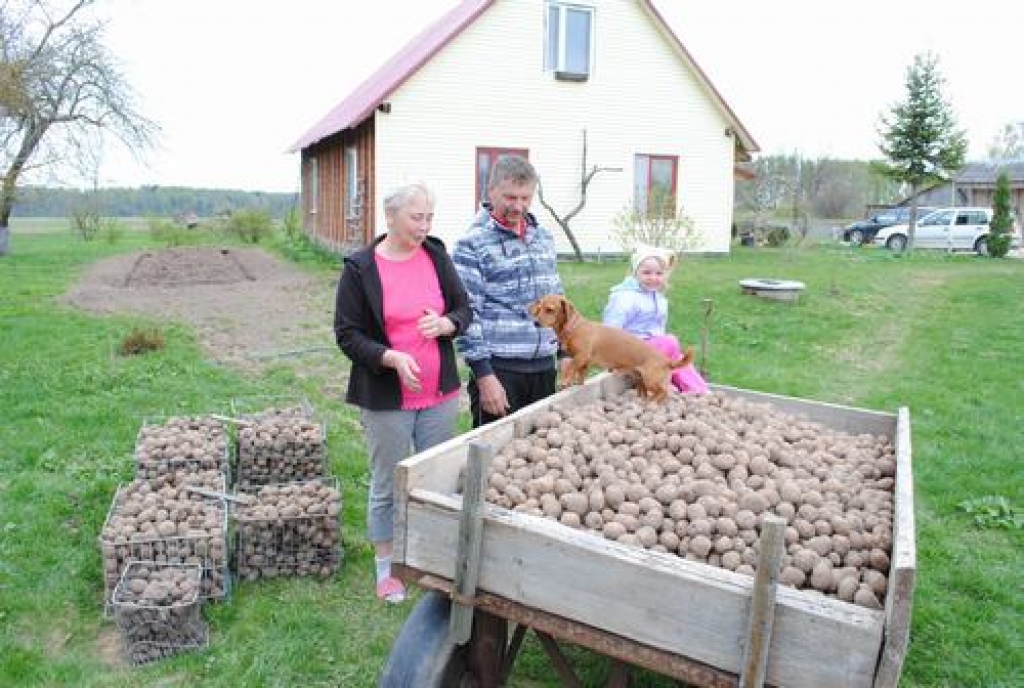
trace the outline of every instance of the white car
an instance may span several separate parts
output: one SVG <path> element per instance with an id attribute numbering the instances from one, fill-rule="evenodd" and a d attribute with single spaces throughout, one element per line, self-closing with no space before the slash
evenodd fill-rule
<path id="1" fill-rule="evenodd" d="M 992 212 L 990 208 L 978 207 L 956 207 L 936 210 L 920 218 L 915 226 L 914 243 L 915 248 L 974 251 L 980 255 L 986 255 L 988 251 L 987 239 Z M 873 243 L 896 252 L 903 252 L 908 244 L 909 226 L 906 224 L 898 224 L 880 230 L 876 235 Z"/>

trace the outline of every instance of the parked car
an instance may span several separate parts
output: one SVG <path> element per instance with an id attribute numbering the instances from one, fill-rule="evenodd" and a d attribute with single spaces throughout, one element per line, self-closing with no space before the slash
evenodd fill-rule
<path id="1" fill-rule="evenodd" d="M 974 251 L 981 255 L 987 254 L 988 249 L 987 240 L 992 212 L 991 208 L 977 207 L 955 207 L 939 209 L 921 218 L 916 224 L 914 236 L 914 247 L 926 249 L 967 250 Z M 874 244 L 898 252 L 904 251 L 908 243 L 909 229 L 908 224 L 897 224 L 879 230 L 874 239 Z"/>
<path id="2" fill-rule="evenodd" d="M 842 240 L 855 245 L 870 244 L 879 230 L 893 225 L 909 223 L 910 207 L 897 207 L 882 211 L 866 219 L 853 222 L 843 229 Z M 935 208 L 927 207 L 919 207 L 917 215 L 919 219 L 935 210 Z"/>

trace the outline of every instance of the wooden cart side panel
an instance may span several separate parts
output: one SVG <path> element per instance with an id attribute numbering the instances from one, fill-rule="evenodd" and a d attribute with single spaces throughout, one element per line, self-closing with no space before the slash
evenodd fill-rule
<path id="1" fill-rule="evenodd" d="M 896 442 L 895 520 L 894 525 L 892 556 L 889 575 L 889 585 L 885 610 L 885 634 L 874 684 L 875 688 L 894 688 L 898 683 L 909 641 L 913 592 L 916 578 L 916 549 L 911 437 L 909 409 L 901 407 L 897 415 Z"/>
<path id="2" fill-rule="evenodd" d="M 835 430 L 856 434 L 865 433 L 894 437 L 896 429 L 896 414 L 864 409 L 748 390 L 728 386 L 711 384 L 712 389 L 733 396 L 738 396 L 757 403 L 767 403 L 784 412 L 798 416 L 803 416 L 809 420 L 820 423 Z"/>
<path id="3" fill-rule="evenodd" d="M 522 604 L 583 623 L 735 673 L 739 671 L 742 658 L 742 633 L 746 626 L 753 580 L 732 572 L 666 555 L 624 546 L 544 519 L 486 506 L 479 588 Z M 779 594 L 767 671 L 768 683 L 795 688 L 872 686 L 882 635 L 883 614 L 816 595 L 781 589 Z M 458 535 L 459 500 L 433 494 L 413 492 L 408 507 L 406 565 L 451 580 Z"/>

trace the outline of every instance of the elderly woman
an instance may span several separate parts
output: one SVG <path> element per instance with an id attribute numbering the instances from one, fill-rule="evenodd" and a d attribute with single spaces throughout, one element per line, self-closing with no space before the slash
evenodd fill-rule
<path id="1" fill-rule="evenodd" d="M 395 189 L 384 198 L 387 233 L 345 259 L 337 291 L 334 327 L 338 345 L 352 363 L 346 401 L 359 407 L 369 451 L 371 471 L 368 505 L 368 533 L 376 554 L 376 597 L 395 604 L 405 598 L 405 588 L 391 573 L 393 529 L 393 475 L 397 462 L 454 436 L 456 429 L 460 385 L 452 338 L 464 332 L 472 317 L 466 293 L 442 241 L 429 235 L 433 221 L 434 195 L 425 185 L 413 184 Z"/>

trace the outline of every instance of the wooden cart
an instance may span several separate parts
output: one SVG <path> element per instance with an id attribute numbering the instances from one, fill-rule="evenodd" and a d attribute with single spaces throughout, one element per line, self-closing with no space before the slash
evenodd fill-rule
<path id="1" fill-rule="evenodd" d="M 478 428 L 401 462 L 396 473 L 396 523 L 394 561 L 399 576 L 430 591 L 413 610 L 392 650 L 380 686 L 504 685 L 527 627 L 537 634 L 565 685 L 580 685 L 558 650 L 557 639 L 595 650 L 613 660 L 608 686 L 626 685 L 627 665 L 640 666 L 700 687 L 768 684 L 788 688 L 883 688 L 897 685 L 907 646 L 916 562 L 909 411 L 903 407 L 893 414 L 712 385 L 715 391 L 764 403 L 841 431 L 890 436 L 896 449 L 895 514 L 889 585 L 884 610 L 876 611 L 817 594 L 772 585 L 767 628 L 764 624 L 764 582 L 720 568 L 615 543 L 549 520 L 478 502 L 482 486 L 466 480 L 466 495 L 460 494 L 459 481 L 473 455 L 497 448 L 532 431 L 534 417 L 553 404 L 582 404 L 622 393 L 624 384 L 618 376 L 603 374 L 522 410 L 494 424 Z M 753 666 L 760 643 L 761 665 Z"/>

